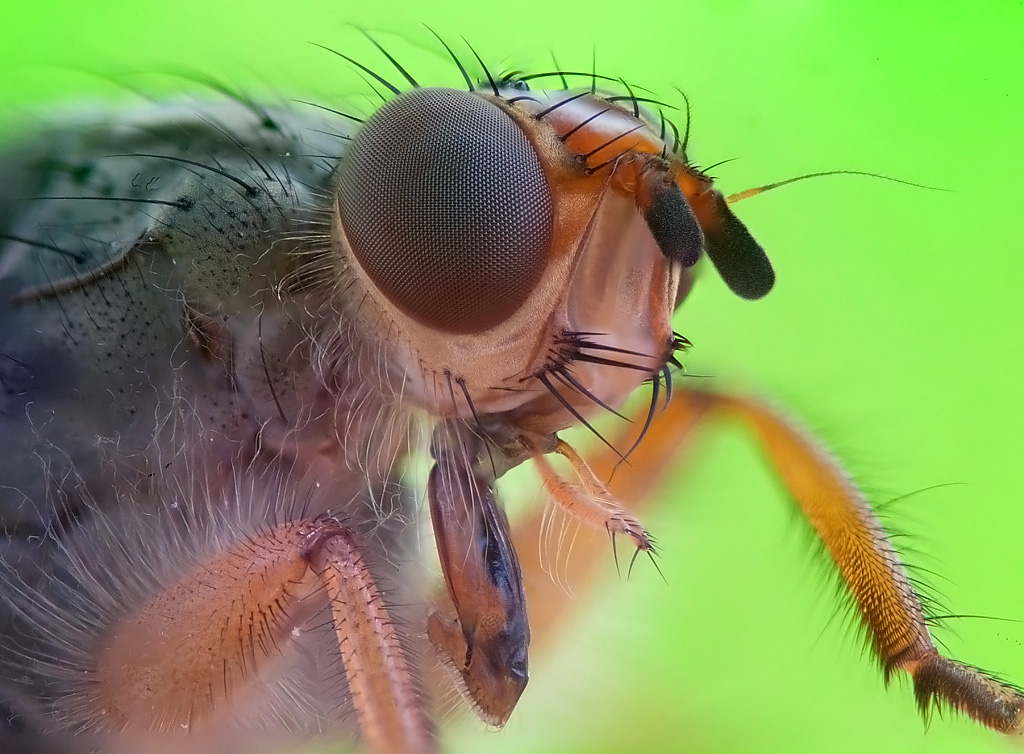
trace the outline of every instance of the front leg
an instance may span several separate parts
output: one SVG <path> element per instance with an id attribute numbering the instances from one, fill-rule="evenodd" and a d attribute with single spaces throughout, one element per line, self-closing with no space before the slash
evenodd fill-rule
<path id="1" fill-rule="evenodd" d="M 918 705 L 925 717 L 934 706 L 953 708 L 998 731 L 1024 734 L 1024 694 L 1016 687 L 996 680 L 985 672 L 940 655 L 931 636 L 922 604 L 889 538 L 864 497 L 835 459 L 814 440 L 774 411 L 751 399 L 695 390 L 678 390 L 670 405 L 656 417 L 646 435 L 624 465 L 609 448 L 599 448 L 589 462 L 599 478 L 610 479 L 609 490 L 637 513 L 650 500 L 668 473 L 672 472 L 695 430 L 709 419 L 732 418 L 749 427 L 837 568 L 845 590 L 854 603 L 888 681 L 894 672 L 905 671 L 913 678 Z M 524 577 L 531 606 L 544 605 L 542 610 L 533 609 L 533 625 L 538 637 L 565 612 L 566 594 L 545 575 L 529 570 L 539 561 L 538 553 L 526 549 L 541 541 L 542 517 L 538 514 L 514 532 L 527 570 Z M 579 538 L 573 549 L 574 570 L 588 569 L 607 556 L 607 545 L 593 538 Z M 623 436 L 611 444 L 628 449 L 634 438 Z"/>

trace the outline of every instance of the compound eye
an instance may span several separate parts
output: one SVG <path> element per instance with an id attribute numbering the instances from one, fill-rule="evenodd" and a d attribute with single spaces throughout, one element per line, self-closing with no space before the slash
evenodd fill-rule
<path id="1" fill-rule="evenodd" d="M 339 167 L 337 207 L 343 229 L 353 255 L 375 286 L 401 311 L 423 325 L 453 333 L 477 333 L 500 324 L 520 308 L 537 283 L 545 267 L 552 235 L 553 213 L 550 189 L 537 154 L 519 126 L 497 105 L 471 92 L 427 87 L 399 95 L 371 116 L 353 141 Z"/>

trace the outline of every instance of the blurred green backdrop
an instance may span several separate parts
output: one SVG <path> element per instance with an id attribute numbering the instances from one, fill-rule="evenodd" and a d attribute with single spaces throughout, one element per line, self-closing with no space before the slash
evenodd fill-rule
<path id="1" fill-rule="evenodd" d="M 939 634 L 952 654 L 1024 684 L 1024 552 L 1022 368 L 1024 364 L 1024 184 L 1024 52 L 1024 5 L 1018 2 L 917 3 L 736 0 L 725 2 L 521 2 L 491 6 L 459 0 L 435 10 L 411 0 L 358 5 L 326 2 L 255 3 L 179 0 L 173 3 L 5 3 L 0 39 L 0 102 L 5 120 L 40 102 L 128 95 L 96 74 L 189 68 L 278 96 L 305 95 L 336 104 L 365 89 L 342 62 L 307 43 L 316 42 L 379 61 L 347 23 L 377 29 L 417 74 L 455 79 L 421 21 L 453 40 L 464 34 L 495 67 L 549 66 L 551 50 L 563 66 L 588 68 L 595 49 L 599 69 L 673 99 L 673 86 L 684 88 L 694 107 L 692 154 L 702 164 L 737 158 L 715 170 L 726 193 L 805 172 L 835 168 L 870 170 L 951 190 L 945 194 L 850 176 L 805 182 L 743 203 L 737 211 L 771 254 L 779 276 L 776 289 L 763 303 L 741 303 L 708 273 L 682 311 L 677 328 L 696 344 L 687 367 L 729 386 L 774 397 L 822 435 L 878 501 L 921 490 L 890 509 L 892 522 L 913 534 L 911 561 L 942 575 L 928 577 L 951 611 L 1011 620 L 954 620 Z M 446 729 L 452 751 L 900 752 L 999 752 L 1010 743 L 965 721 L 935 720 L 926 732 L 906 683 L 886 691 L 857 639 L 834 614 L 833 595 L 772 475 L 740 429 L 709 431 L 648 524 L 662 544 L 666 585 L 646 566 L 619 580 L 609 555 L 606 572 L 549 652 L 533 658 L 531 684 L 505 732 L 491 733 L 467 719 Z M 149 92 L 181 85 L 169 77 L 145 78 Z"/>

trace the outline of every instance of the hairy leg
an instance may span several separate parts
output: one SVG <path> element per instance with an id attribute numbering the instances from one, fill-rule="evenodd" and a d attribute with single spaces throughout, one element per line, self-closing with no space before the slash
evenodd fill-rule
<path id="1" fill-rule="evenodd" d="M 927 715 L 934 706 L 952 708 L 993 729 L 1009 733 L 1024 733 L 1024 693 L 980 670 L 940 655 L 930 634 L 925 611 L 890 540 L 866 499 L 834 458 L 826 452 L 816 440 L 796 428 L 792 422 L 755 400 L 695 390 L 679 390 L 667 408 L 656 416 L 644 438 L 625 464 L 610 448 L 597 448 L 589 462 L 597 477 L 608 480 L 609 491 L 635 513 L 643 508 L 678 462 L 694 432 L 705 419 L 730 418 L 750 428 L 786 488 L 811 526 L 834 564 L 870 638 L 887 680 L 897 670 L 911 674 L 921 714 Z M 540 638 L 566 611 L 567 597 L 563 589 L 539 569 L 543 516 L 538 512 L 516 530 L 534 632 Z M 607 545 L 596 538 L 581 538 L 573 548 L 573 574 L 581 582 L 607 555 Z M 612 445 L 629 448 L 632 438 L 624 436 Z"/>

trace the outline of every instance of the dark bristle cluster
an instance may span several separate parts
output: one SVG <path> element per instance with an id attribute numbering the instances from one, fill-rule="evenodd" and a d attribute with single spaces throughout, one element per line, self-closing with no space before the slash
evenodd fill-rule
<path id="1" fill-rule="evenodd" d="M 427 27 L 443 47 L 460 72 L 467 91 L 473 92 L 483 88 L 513 104 L 522 100 L 536 100 L 527 93 L 531 91 L 531 82 L 535 80 L 557 78 L 563 91 L 569 91 L 569 77 L 585 79 L 590 84 L 588 89 L 555 104 L 535 116 L 538 120 L 558 108 L 584 96 L 598 97 L 615 107 L 625 107 L 634 117 L 659 134 L 659 138 L 666 144 L 662 158 L 668 158 L 668 152 L 687 163 L 686 150 L 690 128 L 690 105 L 684 93 L 686 121 L 682 138 L 678 128 L 664 113 L 663 109 L 673 106 L 653 97 L 637 94 L 635 87 L 622 78 L 603 75 L 593 70 L 589 72 L 562 69 L 558 65 L 552 70 L 533 73 L 511 70 L 497 75 L 493 74 L 473 46 L 464 40 L 483 74 L 482 78 L 475 81 L 466 66 L 447 41 L 434 30 Z M 347 55 L 324 45 L 316 45 L 348 62 L 370 78 L 384 87 L 393 95 L 402 94 L 400 87 L 370 67 Z M 417 89 L 423 87 L 398 60 L 370 34 L 363 31 L 368 40 L 379 50 L 410 87 Z M 599 84 L 625 88 L 625 94 L 604 93 L 598 89 Z M 647 105 L 657 108 L 657 119 L 641 106 Z M 670 147 L 666 140 L 669 130 L 672 134 Z M 338 112 L 343 117 L 359 120 L 353 116 Z M 616 140 L 627 136 L 628 132 L 619 135 Z M 506 96 L 510 91 L 522 93 Z M 603 164 L 590 170 L 601 170 Z M 389 99 L 378 92 L 383 101 Z M 581 129 L 589 120 L 576 127 Z"/>
<path id="2" fill-rule="evenodd" d="M 652 373 L 649 368 L 621 358 L 631 356 L 646 359 L 655 358 L 650 354 L 605 344 L 597 340 L 603 333 L 578 331 L 565 331 L 556 341 L 556 345 L 544 367 L 530 378 L 538 380 L 577 421 L 619 456 L 620 462 L 625 462 L 641 443 L 652 423 L 664 388 L 666 407 L 671 399 L 673 386 L 672 368 L 682 369 L 682 365 L 675 356 L 675 352 L 689 348 L 692 344 L 684 336 L 674 333 L 670 346 L 672 352 L 661 367 Z M 652 385 L 650 405 L 642 428 L 635 442 L 624 454 L 597 431 L 560 391 L 558 386 L 581 395 L 615 416 L 626 421 L 630 419 L 598 397 L 573 375 L 570 365 L 580 362 L 615 368 L 639 371 L 648 375 L 644 381 Z"/>

